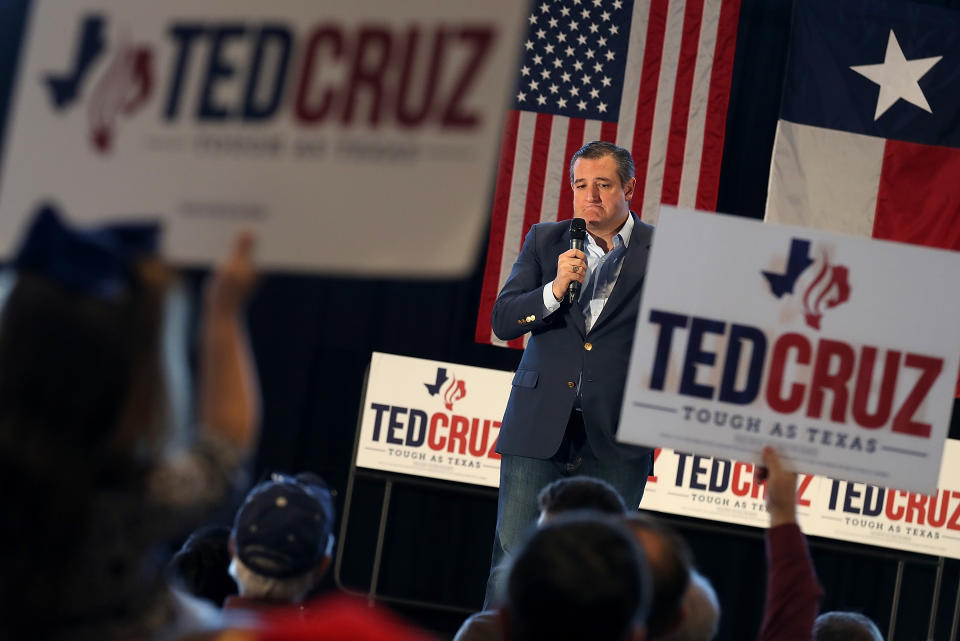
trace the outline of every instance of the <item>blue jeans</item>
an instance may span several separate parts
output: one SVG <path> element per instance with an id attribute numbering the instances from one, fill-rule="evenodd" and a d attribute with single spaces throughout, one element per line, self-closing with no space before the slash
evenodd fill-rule
<path id="1" fill-rule="evenodd" d="M 501 582 L 505 580 L 510 554 L 525 532 L 536 523 L 539 513 L 537 497 L 543 487 L 560 478 L 574 476 L 590 476 L 606 481 L 620 494 L 629 510 L 636 510 L 641 500 L 650 470 L 651 459 L 648 455 L 638 459 L 622 461 L 601 461 L 594 456 L 587 441 L 581 438 L 571 428 L 577 422 L 582 435 L 582 421 L 573 416 L 558 452 L 551 459 L 539 459 L 503 454 L 501 461 L 497 520 L 490 575 L 487 585 L 484 609 L 491 609 L 497 605 L 497 600 L 503 593 Z"/>

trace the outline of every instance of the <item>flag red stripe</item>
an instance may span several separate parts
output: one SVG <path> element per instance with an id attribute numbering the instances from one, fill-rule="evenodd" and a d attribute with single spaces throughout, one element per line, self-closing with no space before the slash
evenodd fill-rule
<path id="1" fill-rule="evenodd" d="M 644 54 L 633 139 L 631 149 L 636 168 L 637 186 L 634 198 L 635 202 L 643 203 L 646 178 L 648 166 L 653 123 L 662 57 L 669 0 L 651 0 L 647 29 L 646 42 Z"/>
<path id="2" fill-rule="evenodd" d="M 490 321 L 494 304 L 499 291 L 500 265 L 503 253 L 507 215 L 509 207 L 512 176 L 513 172 L 519 122 L 519 111 L 509 110 L 505 117 L 500 149 L 500 154 L 492 215 L 491 228 L 483 280 L 475 337 L 476 342 L 489 343 L 491 339 Z"/>
<path id="3" fill-rule="evenodd" d="M 553 116 L 549 114 L 538 113 L 536 117 L 531 154 L 531 161 L 528 176 L 522 233 L 521 240 L 525 238 L 530 228 L 541 219 L 542 202 Z"/>
<path id="4" fill-rule="evenodd" d="M 666 152 L 661 202 L 665 204 L 676 205 L 679 200 L 679 191 L 683 168 L 689 113 L 703 12 L 703 0 L 687 0 L 685 12 L 671 117 L 669 138 Z"/>
<path id="5" fill-rule="evenodd" d="M 725 132 L 726 119 L 731 85 L 740 6 L 740 0 L 724 0 L 721 7 L 712 69 L 700 170 L 696 203 L 696 209 L 712 211 L 716 210 Z"/>
<path id="6" fill-rule="evenodd" d="M 585 127 L 585 121 L 581 119 L 570 119 L 568 128 L 565 153 L 565 158 L 570 159 L 573 155 L 584 143 L 583 139 Z M 566 220 L 573 217 L 572 200 L 572 191 L 568 177 L 569 173 L 565 171 L 563 180 L 561 180 L 561 186 L 560 199 L 558 205 L 558 220 Z"/>
<path id="7" fill-rule="evenodd" d="M 617 122 L 613 121 L 613 122 L 604 121 L 601 126 L 600 140 L 613 143 L 616 143 L 617 127 Z"/>
<path id="8" fill-rule="evenodd" d="M 876 211 L 874 220 L 873 237 L 946 249 L 960 250 L 960 222 L 955 214 L 960 210 L 960 154 L 959 149 L 892 140 L 886 140 L 882 168 L 878 187 Z"/>
<path id="9" fill-rule="evenodd" d="M 960 208 L 960 183 L 955 179 L 960 173 L 960 149 L 891 140 L 887 140 L 885 144 L 872 237 L 960 251 L 960 225 L 955 214 Z M 960 378 L 953 395 L 960 399 Z"/>

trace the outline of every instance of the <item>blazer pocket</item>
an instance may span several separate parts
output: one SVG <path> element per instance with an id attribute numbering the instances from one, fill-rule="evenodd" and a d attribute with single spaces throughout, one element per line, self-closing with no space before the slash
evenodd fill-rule
<path id="1" fill-rule="evenodd" d="M 538 372 L 532 370 L 518 369 L 516 372 L 512 382 L 513 386 L 528 388 L 534 388 L 537 384 L 539 376 Z"/>

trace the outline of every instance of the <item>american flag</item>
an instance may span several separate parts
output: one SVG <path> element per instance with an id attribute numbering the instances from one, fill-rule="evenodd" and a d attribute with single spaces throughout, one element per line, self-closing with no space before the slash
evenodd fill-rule
<path id="1" fill-rule="evenodd" d="M 499 341 L 490 329 L 490 314 L 498 293 L 509 274 L 529 227 L 537 223 L 572 218 L 572 196 L 567 173 L 569 159 L 585 142 L 607 140 L 631 150 L 636 165 L 637 187 L 631 207 L 646 221 L 655 224 L 659 203 L 715 210 L 740 0 L 536 0 L 531 6 L 512 108 L 505 118 L 487 258 L 476 332 L 476 341 L 521 348 L 524 340 Z"/>

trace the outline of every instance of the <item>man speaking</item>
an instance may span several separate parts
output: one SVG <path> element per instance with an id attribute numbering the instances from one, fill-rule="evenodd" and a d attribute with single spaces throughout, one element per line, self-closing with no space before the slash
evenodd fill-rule
<path id="1" fill-rule="evenodd" d="M 502 455 L 498 510 L 491 576 L 486 594 L 488 608 L 496 589 L 497 569 L 525 529 L 537 519 L 537 492 L 551 481 L 564 476 L 587 475 L 610 482 L 632 510 L 639 504 L 650 468 L 651 450 L 617 443 L 615 438 L 653 229 L 628 210 L 636 182 L 632 158 L 627 150 L 606 142 L 590 142 L 572 156 L 570 168 L 574 217 L 586 222 L 586 240 L 571 239 L 571 221 L 535 224 L 528 232 L 520 254 L 493 308 L 492 327 L 497 336 L 505 341 L 531 333 L 518 369 L 502 422 L 497 450 Z"/>

